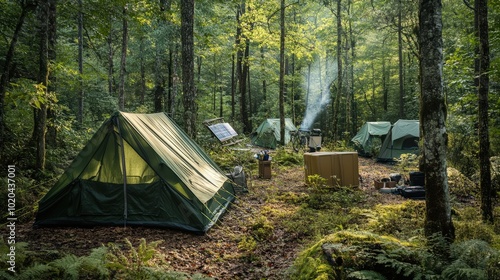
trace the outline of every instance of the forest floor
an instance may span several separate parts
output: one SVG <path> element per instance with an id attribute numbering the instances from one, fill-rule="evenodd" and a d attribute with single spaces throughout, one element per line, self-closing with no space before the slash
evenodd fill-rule
<path id="1" fill-rule="evenodd" d="M 239 195 L 235 203 L 205 235 L 198 235 L 174 230 L 136 227 L 58 228 L 43 228 L 33 229 L 31 223 L 22 225 L 18 230 L 18 240 L 28 242 L 30 251 L 45 252 L 56 251 L 63 254 L 69 253 L 79 256 L 88 255 L 92 249 L 110 243 L 124 244 L 128 240 L 137 247 L 143 237 L 148 242 L 161 241 L 157 248 L 161 261 L 168 269 L 193 274 L 199 274 L 216 279 L 283 279 L 286 272 L 291 266 L 301 250 L 311 241 L 290 232 L 280 223 L 280 215 L 273 215 L 273 209 L 279 209 L 280 213 L 288 211 L 293 212 L 297 206 L 273 198 L 285 194 L 289 195 L 294 193 L 299 196 L 307 193 L 303 166 L 287 167 L 273 166 L 271 179 L 259 179 L 253 173 L 249 179 L 249 192 Z M 373 185 L 373 180 L 386 177 L 391 173 L 398 172 L 395 166 L 376 163 L 373 159 L 359 158 L 359 171 L 362 181 L 359 187 L 376 203 L 389 203 L 405 200 L 400 196 L 379 194 Z M 251 231 L 251 225 L 255 223 L 255 218 L 264 215 L 272 224 L 270 236 L 257 242 L 254 247 L 242 246 L 241 242 Z"/>

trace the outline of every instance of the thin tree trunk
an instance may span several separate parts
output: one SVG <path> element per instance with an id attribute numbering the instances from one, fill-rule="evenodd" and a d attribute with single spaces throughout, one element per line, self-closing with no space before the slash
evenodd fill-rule
<path id="1" fill-rule="evenodd" d="M 181 3 L 181 32 L 182 54 L 182 72 L 183 94 L 184 117 L 185 123 L 185 128 L 187 133 L 191 138 L 196 139 L 196 121 L 197 117 L 196 100 L 196 93 L 194 77 L 194 19 L 194 0 L 183 0 Z"/>
<path id="2" fill-rule="evenodd" d="M 454 241 L 455 235 L 454 228 L 451 217 L 451 209 L 448 183 L 446 154 L 447 148 L 446 115 L 446 107 L 443 86 L 443 56 L 442 23 L 441 17 L 442 7 L 440 0 L 420 0 L 419 18 L 420 26 L 420 62 L 421 84 L 420 123 L 423 142 L 422 148 L 423 160 L 422 168 L 425 174 L 426 201 L 425 234 L 432 245 L 436 234 L 443 237 L 450 242 Z M 449 248 L 440 248 L 445 250 L 438 252 L 446 256 Z"/>
<path id="3" fill-rule="evenodd" d="M 34 134 L 34 138 L 36 145 L 36 162 L 35 169 L 40 172 L 45 169 L 46 156 L 46 142 L 45 138 L 47 127 L 47 92 L 49 72 L 48 45 L 48 30 L 49 8 L 48 0 L 44 1 L 39 1 L 38 10 L 37 12 L 39 24 L 39 34 L 40 38 L 39 49 L 39 64 L 38 83 L 44 88 L 40 89 L 44 92 L 44 98 L 39 107 L 34 110 L 35 115 Z"/>
<path id="4" fill-rule="evenodd" d="M 115 89 L 114 84 L 115 86 L 114 73 L 114 59 L 113 61 L 114 52 L 112 42 L 112 35 L 113 29 L 112 31 L 112 26 L 110 23 L 110 28 L 109 32 L 110 32 L 107 38 L 108 50 L 108 92 L 111 97 L 114 93 Z"/>
<path id="5" fill-rule="evenodd" d="M 488 114 L 489 74 L 490 58 L 488 24 L 488 9 L 487 0 L 475 0 L 475 18 L 478 41 L 479 41 L 478 56 L 476 59 L 478 60 L 476 72 L 478 91 L 478 122 L 479 144 L 479 160 L 480 174 L 481 202 L 482 218 L 484 222 L 494 223 L 492 200 L 491 168 L 490 157 L 489 151 L 490 147 L 488 123 L 489 119 Z"/>
<path id="6" fill-rule="evenodd" d="M 48 58 L 49 62 L 56 62 L 56 57 L 57 21 L 57 0 L 49 0 L 49 7 L 48 30 Z M 47 128 L 46 141 L 49 146 L 56 147 L 57 143 L 57 130 L 55 125 L 57 116 L 56 112 L 53 108 L 53 106 L 48 106 L 47 111 Z M 48 79 L 51 83 L 48 83 L 48 92 L 56 92 L 57 81 L 53 71 L 49 71 L 49 75 Z"/>
<path id="7" fill-rule="evenodd" d="M 403 54 L 402 47 L 403 49 L 402 32 L 402 5 L 401 0 L 399 0 L 398 3 L 398 48 L 399 70 L 399 118 L 403 119 L 405 114 L 404 111 L 404 77 L 403 72 L 404 74 L 403 63 Z"/>
<path id="8" fill-rule="evenodd" d="M 236 91 L 235 80 L 235 57 L 233 53 L 232 57 L 231 72 L 231 121 L 234 122 L 235 118 L 235 89 Z"/>
<path id="9" fill-rule="evenodd" d="M 78 0 L 78 9 L 79 7 L 78 16 L 78 57 L 79 79 L 79 86 L 78 103 L 77 122 L 80 127 L 84 126 L 83 125 L 84 98 L 83 69 L 83 16 L 84 18 L 83 11 L 83 7 L 82 0 Z"/>
<path id="10" fill-rule="evenodd" d="M 285 0 L 281 0 L 280 17 L 280 64 L 279 87 L 279 105 L 280 127 L 280 139 L 279 143 L 284 146 L 285 140 L 285 119 L 284 106 L 285 84 L 284 80 L 285 78 L 285 35 L 286 37 L 285 30 Z"/>
<path id="11" fill-rule="evenodd" d="M 337 93 L 335 99 L 334 107 L 333 124 L 333 139 L 335 143 L 338 139 L 338 121 L 340 102 L 343 90 L 342 80 L 343 76 L 342 65 L 342 32 L 341 9 L 341 0 L 337 0 L 337 66 L 338 72 Z"/>
<path id="12" fill-rule="evenodd" d="M 128 22 L 127 18 L 128 14 L 128 9 L 127 4 L 123 7 L 122 32 L 122 43 L 121 52 L 120 71 L 120 75 L 119 98 L 119 110 L 124 111 L 125 109 L 125 86 L 126 66 L 126 62 L 128 43 Z"/>

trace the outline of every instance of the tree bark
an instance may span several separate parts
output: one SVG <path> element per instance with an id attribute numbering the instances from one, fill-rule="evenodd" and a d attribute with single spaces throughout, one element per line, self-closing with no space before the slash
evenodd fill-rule
<path id="1" fill-rule="evenodd" d="M 445 98 L 443 88 L 443 52 L 442 29 L 442 7 L 441 0 L 420 0 L 419 14 L 420 34 L 420 62 L 421 84 L 420 117 L 421 134 L 423 139 L 422 152 L 423 157 L 422 168 L 425 174 L 426 202 L 425 233 L 431 243 L 435 235 L 443 236 L 447 241 L 452 242 L 455 237 L 454 227 L 452 221 L 447 173 L 446 150 L 447 152 L 446 111 Z M 447 248 L 443 253 L 447 255 Z"/>
<path id="2" fill-rule="evenodd" d="M 128 43 L 128 22 L 127 18 L 128 14 L 128 8 L 126 3 L 123 8 L 122 17 L 123 15 L 122 24 L 122 43 L 121 50 L 120 73 L 119 99 L 119 110 L 124 112 L 125 108 L 125 87 L 126 67 L 126 63 Z"/>
<path id="3" fill-rule="evenodd" d="M 280 63 L 279 86 L 279 105 L 280 127 L 280 136 L 281 136 L 279 141 L 280 145 L 284 145 L 285 141 L 285 122 L 284 105 L 285 85 L 284 81 L 285 77 L 285 35 L 286 37 L 285 30 L 285 0 L 281 0 L 280 17 Z"/>
<path id="4" fill-rule="evenodd" d="M 48 95 L 47 93 L 49 73 L 48 44 L 48 32 L 49 10 L 49 0 L 38 1 L 38 8 L 37 13 L 39 25 L 39 67 L 37 83 L 41 86 L 39 91 L 43 92 L 43 99 L 38 108 L 35 108 L 34 113 L 35 120 L 34 127 L 34 132 L 33 134 L 36 145 L 36 156 L 35 169 L 39 172 L 44 172 L 46 160 L 46 142 L 45 137 L 47 129 L 47 99 Z"/>
<path id="5" fill-rule="evenodd" d="M 333 139 L 335 143 L 338 139 L 338 121 L 340 102 L 343 90 L 342 80 L 343 76 L 342 65 L 342 32 L 341 9 L 341 0 L 337 0 L 337 70 L 338 68 L 337 76 L 338 74 L 337 81 L 337 91 L 335 99 L 334 107 L 333 112 Z"/>
<path id="6" fill-rule="evenodd" d="M 77 122 L 81 127 L 83 124 L 84 99 L 83 71 L 83 15 L 83 7 L 82 0 L 78 0 L 78 9 L 79 7 L 78 16 L 78 54 L 79 76 L 79 83 L 80 89 L 79 87 L 78 105 Z"/>
<path id="7" fill-rule="evenodd" d="M 49 7 L 48 30 L 48 57 L 49 63 L 56 61 L 57 56 L 56 52 L 57 30 L 57 0 L 49 0 Z M 46 144 L 56 148 L 57 144 L 57 131 L 55 123 L 56 123 L 57 113 L 54 109 L 54 106 L 47 106 L 47 123 Z M 50 81 L 48 84 L 48 92 L 53 93 L 57 91 L 57 80 L 54 74 L 54 71 L 49 71 L 49 75 L 48 80 Z M 52 100 L 49 102 L 52 103 Z"/>
<path id="8" fill-rule="evenodd" d="M 476 60 L 476 82 L 478 98 L 478 119 L 479 153 L 480 180 L 481 196 L 481 202 L 482 218 L 484 222 L 494 223 L 492 200 L 491 169 L 490 156 L 489 152 L 490 148 L 488 121 L 489 121 L 488 112 L 489 105 L 488 101 L 489 85 L 489 73 L 490 60 L 488 22 L 488 9 L 487 0 L 475 0 L 475 14 L 476 36 L 478 37 L 479 45 Z"/>
<path id="9" fill-rule="evenodd" d="M 399 78 L 399 119 L 403 119 L 405 114 L 404 111 L 404 82 L 403 55 L 402 26 L 402 5 L 401 1 L 403 0 L 398 0 L 398 46 Z"/>
<path id="10" fill-rule="evenodd" d="M 183 95 L 184 116 L 186 133 L 192 138 L 196 140 L 196 117 L 197 113 L 196 102 L 196 90 L 194 82 L 194 28 L 194 0 L 183 0 L 181 3 L 181 32 L 182 54 L 182 73 Z"/>

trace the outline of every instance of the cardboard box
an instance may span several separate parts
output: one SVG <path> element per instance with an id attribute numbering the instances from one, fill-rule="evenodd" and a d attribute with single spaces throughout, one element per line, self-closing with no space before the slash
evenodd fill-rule
<path id="1" fill-rule="evenodd" d="M 259 177 L 263 179 L 271 179 L 271 161 L 269 161 L 259 160 Z"/>
<path id="2" fill-rule="evenodd" d="M 357 152 L 316 152 L 314 153 L 304 153 L 305 176 L 306 180 L 308 176 L 316 174 L 326 179 L 328 185 L 333 186 L 337 185 L 337 181 L 342 186 L 359 186 L 359 171 L 358 156 Z"/>

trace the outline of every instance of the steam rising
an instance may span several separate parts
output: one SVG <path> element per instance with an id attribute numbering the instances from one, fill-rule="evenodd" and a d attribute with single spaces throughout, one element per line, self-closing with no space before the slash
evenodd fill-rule
<path id="1" fill-rule="evenodd" d="M 312 64 L 310 73 L 304 73 L 307 79 L 303 86 L 305 91 L 307 92 L 307 81 L 310 81 L 308 100 L 306 100 L 307 107 L 305 115 L 301 125 L 300 124 L 300 129 L 306 130 L 310 130 L 317 116 L 331 100 L 330 92 L 329 88 L 332 83 L 337 77 L 337 65 L 336 61 L 327 61 L 326 65 L 321 64 L 318 59 Z"/>

